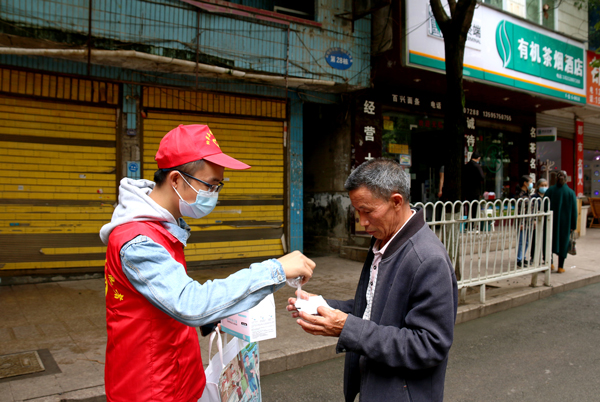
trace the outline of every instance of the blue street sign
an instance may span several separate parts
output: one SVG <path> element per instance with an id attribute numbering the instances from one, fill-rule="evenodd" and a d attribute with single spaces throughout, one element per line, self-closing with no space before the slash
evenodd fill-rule
<path id="1" fill-rule="evenodd" d="M 129 178 L 136 179 L 140 179 L 140 162 L 136 161 L 127 161 L 127 177 Z"/>
<path id="2" fill-rule="evenodd" d="M 351 54 L 347 51 L 343 49 L 339 48 L 331 48 L 326 51 L 325 56 L 326 62 L 333 68 L 341 70 L 345 70 L 351 67 L 353 62 Z"/>

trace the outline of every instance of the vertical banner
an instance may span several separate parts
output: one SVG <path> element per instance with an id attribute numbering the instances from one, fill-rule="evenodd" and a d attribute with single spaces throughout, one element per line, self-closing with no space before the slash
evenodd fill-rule
<path id="1" fill-rule="evenodd" d="M 587 53 L 587 64 L 586 68 L 587 76 L 587 104 L 590 105 L 600 106 L 600 69 L 591 65 L 600 58 L 594 51 L 588 50 Z"/>
<path id="2" fill-rule="evenodd" d="M 374 101 L 374 97 L 359 97 L 356 102 L 354 129 L 354 167 L 358 166 L 366 161 L 381 157 L 382 155 L 382 143 L 383 121 L 382 112 L 380 103 Z"/>
<path id="3" fill-rule="evenodd" d="M 584 122 L 580 120 L 576 120 L 576 124 L 575 151 L 575 173 L 574 175 L 576 179 L 574 188 L 575 192 L 578 197 L 583 197 L 583 158 L 584 160 L 583 151 L 583 142 L 584 126 Z"/>
<path id="4" fill-rule="evenodd" d="M 536 127 L 530 127 L 529 131 L 529 144 L 528 148 L 529 154 L 528 159 L 529 169 L 530 175 L 535 183 L 537 180 L 536 172 L 537 174 L 537 131 Z"/>

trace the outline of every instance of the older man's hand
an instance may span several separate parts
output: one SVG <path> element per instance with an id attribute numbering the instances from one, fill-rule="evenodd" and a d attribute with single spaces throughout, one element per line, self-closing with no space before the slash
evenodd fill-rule
<path id="1" fill-rule="evenodd" d="M 335 310 L 325 307 L 320 307 L 317 309 L 319 316 L 312 315 L 302 312 L 297 313 L 301 319 L 297 319 L 297 323 L 308 333 L 315 335 L 329 336 L 338 337 L 342 331 L 348 315 L 339 310 Z"/>
<path id="2" fill-rule="evenodd" d="M 295 298 L 289 298 L 288 300 L 288 304 L 286 307 L 287 311 L 291 311 L 293 319 L 294 318 L 298 318 L 299 316 L 299 312 L 296 308 L 295 306 L 297 299 Z M 303 291 L 298 292 L 298 290 L 295 292 L 298 297 L 299 298 L 307 300 L 311 297 L 315 296 L 317 295 L 313 294 Z"/>

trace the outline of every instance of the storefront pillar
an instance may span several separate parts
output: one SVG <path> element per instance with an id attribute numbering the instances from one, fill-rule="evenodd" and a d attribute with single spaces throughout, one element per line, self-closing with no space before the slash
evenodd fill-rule
<path id="1" fill-rule="evenodd" d="M 290 125 L 289 129 L 290 141 L 289 159 L 290 169 L 290 193 L 290 201 L 289 206 L 290 220 L 290 251 L 298 250 L 303 252 L 303 117 L 303 104 L 301 100 L 297 98 L 292 98 L 291 102 Z"/>

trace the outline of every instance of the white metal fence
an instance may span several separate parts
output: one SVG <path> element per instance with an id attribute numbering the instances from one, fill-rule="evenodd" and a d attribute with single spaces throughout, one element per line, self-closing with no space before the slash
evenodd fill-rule
<path id="1" fill-rule="evenodd" d="M 481 303 L 485 303 L 485 285 L 499 280 L 523 275 L 532 274 L 532 286 L 536 286 L 538 273 L 545 272 L 545 286 L 550 285 L 550 270 L 552 231 L 552 216 L 549 199 L 510 199 L 490 201 L 418 203 L 413 206 L 423 208 L 426 222 L 445 246 L 455 268 L 461 300 L 465 300 L 467 288 L 479 286 Z"/>

